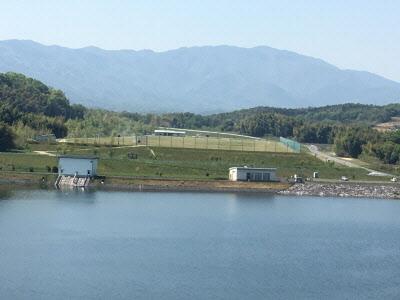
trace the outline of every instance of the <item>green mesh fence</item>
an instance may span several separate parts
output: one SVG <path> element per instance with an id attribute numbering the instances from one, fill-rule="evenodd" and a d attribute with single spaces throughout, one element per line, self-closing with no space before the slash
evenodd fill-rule
<path id="1" fill-rule="evenodd" d="M 300 153 L 301 147 L 300 143 L 299 143 L 296 141 L 289 139 L 281 137 L 280 138 L 280 142 L 283 144 L 287 147 L 293 150 L 293 152 Z"/>

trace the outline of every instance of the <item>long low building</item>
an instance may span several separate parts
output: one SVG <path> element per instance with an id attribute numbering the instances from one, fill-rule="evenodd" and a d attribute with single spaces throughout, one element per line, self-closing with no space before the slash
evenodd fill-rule
<path id="1" fill-rule="evenodd" d="M 279 180 L 276 174 L 276 168 L 261 168 L 241 167 L 231 167 L 229 170 L 229 180 L 234 181 L 245 181 L 262 182 L 266 182 L 279 181 Z"/>
<path id="2" fill-rule="evenodd" d="M 185 131 L 169 130 L 160 129 L 158 130 L 154 130 L 154 135 L 159 136 L 180 136 L 182 137 L 186 135 L 186 133 Z"/>

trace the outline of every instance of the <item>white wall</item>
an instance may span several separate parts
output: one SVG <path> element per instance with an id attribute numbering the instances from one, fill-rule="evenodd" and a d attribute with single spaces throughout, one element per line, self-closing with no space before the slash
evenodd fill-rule
<path id="1" fill-rule="evenodd" d="M 88 175 L 88 171 L 90 171 L 90 176 L 94 176 L 97 175 L 97 166 L 98 160 L 96 159 L 88 159 L 66 158 L 59 158 L 59 175 L 66 175 L 73 176 L 77 173 L 78 176 L 86 176 Z"/>
<path id="2" fill-rule="evenodd" d="M 232 181 L 247 181 L 247 173 L 256 174 L 260 174 L 261 178 L 264 178 L 262 177 L 263 175 L 262 174 L 268 173 L 270 178 L 269 177 L 269 181 L 277 181 L 278 179 L 275 171 L 270 171 L 264 170 L 266 171 L 249 169 L 248 170 L 242 169 L 231 169 L 229 175 L 229 179 Z M 264 180 L 259 180 L 262 181 L 266 181 Z M 250 181 L 254 181 L 256 180 L 252 180 Z"/>

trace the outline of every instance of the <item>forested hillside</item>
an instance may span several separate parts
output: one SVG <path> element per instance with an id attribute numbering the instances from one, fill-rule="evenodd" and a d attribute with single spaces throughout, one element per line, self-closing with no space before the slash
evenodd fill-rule
<path id="1" fill-rule="evenodd" d="M 87 109 L 80 105 L 71 105 L 62 91 L 50 88 L 39 81 L 14 73 L 0 74 L 0 151 L 23 145 L 26 140 L 37 134 L 54 133 L 58 138 L 67 136 L 76 137 L 111 136 L 149 133 L 158 126 L 194 129 L 209 129 L 224 132 L 235 132 L 258 137 L 275 136 L 289 137 L 305 143 L 335 144 L 336 151 L 339 155 L 357 157 L 362 154 L 372 155 L 387 163 L 394 164 L 400 162 L 400 134 L 396 132 L 390 133 L 379 133 L 372 128 L 374 124 L 389 121 L 392 117 L 400 116 L 400 104 L 391 104 L 383 106 L 348 104 L 311 108 L 289 109 L 266 107 L 259 107 L 219 114 L 205 115 L 190 113 L 152 114 L 143 114 L 128 112 L 117 112 L 95 109 Z"/>
<path id="2" fill-rule="evenodd" d="M 1 129 L 4 133 L 8 132 L 7 136 L 20 135 L 27 137 L 31 137 L 36 134 L 53 133 L 58 137 L 63 137 L 68 134 L 68 130 L 65 124 L 65 120 L 72 119 L 82 119 L 86 109 L 80 105 L 71 105 L 62 91 L 50 88 L 39 81 L 23 76 L 25 75 L 14 73 L 0 74 L 0 115 Z M 6 144 L 2 141 L 2 150 L 12 147 L 12 143 Z"/>
<path id="3" fill-rule="evenodd" d="M 373 124 L 388 121 L 392 117 L 400 115 L 400 104 L 390 104 L 381 106 L 375 105 L 369 105 L 353 103 L 348 103 L 344 104 L 324 106 L 292 109 L 269 107 L 257 107 L 249 109 L 240 110 L 223 114 L 217 114 L 216 117 L 221 116 L 224 118 L 241 118 L 253 115 L 259 113 L 275 113 L 292 117 L 300 117 L 312 121 L 335 121 L 343 123 L 356 123 Z"/>
<path id="4" fill-rule="evenodd" d="M 159 126 L 192 129 L 210 129 L 225 132 L 236 132 L 258 137 L 269 136 L 276 136 L 293 137 L 302 142 L 319 143 L 333 143 L 336 131 L 344 127 L 365 127 L 369 128 L 378 123 L 387 121 L 396 116 L 400 116 L 400 104 L 391 104 L 384 106 L 379 106 L 356 104 L 345 104 L 313 108 L 288 109 L 261 107 L 225 113 L 209 115 L 203 115 L 191 113 L 151 114 L 143 114 L 127 112 L 120 113 L 101 110 L 88 110 L 83 120 L 71 120 L 66 123 L 72 136 L 84 135 L 86 136 L 101 135 L 105 136 L 149 131 Z"/>

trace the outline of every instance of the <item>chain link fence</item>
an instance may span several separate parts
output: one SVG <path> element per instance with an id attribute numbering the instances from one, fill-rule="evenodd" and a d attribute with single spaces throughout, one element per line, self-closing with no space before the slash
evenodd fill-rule
<path id="1" fill-rule="evenodd" d="M 274 152 L 287 153 L 300 152 L 300 144 L 292 140 L 281 138 L 281 140 L 265 139 L 236 138 L 218 137 L 196 136 L 167 136 L 145 135 L 141 135 L 139 136 L 102 137 L 88 138 L 77 138 L 65 139 L 64 142 L 69 143 L 105 146 L 123 147 L 126 146 L 142 146 L 157 147 L 174 148 L 197 149 L 223 150 L 261 152 Z"/>

